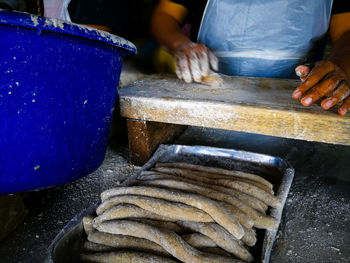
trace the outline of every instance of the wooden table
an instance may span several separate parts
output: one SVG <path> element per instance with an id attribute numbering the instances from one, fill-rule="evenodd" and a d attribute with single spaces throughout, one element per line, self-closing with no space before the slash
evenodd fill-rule
<path id="1" fill-rule="evenodd" d="M 127 118 L 127 123 L 131 161 L 136 164 L 143 164 L 149 159 L 159 144 L 169 142 L 183 130 L 187 125 L 238 131 L 311 141 L 330 143 L 335 144 L 350 145 L 350 116 L 341 117 L 337 115 L 335 111 L 324 111 L 317 104 L 309 107 L 303 107 L 299 102 L 292 99 L 290 95 L 300 82 L 296 80 L 235 77 L 223 76 L 224 84 L 219 87 L 213 87 L 195 83 L 187 84 L 171 75 L 153 75 L 135 82 L 119 91 L 121 116 Z"/>

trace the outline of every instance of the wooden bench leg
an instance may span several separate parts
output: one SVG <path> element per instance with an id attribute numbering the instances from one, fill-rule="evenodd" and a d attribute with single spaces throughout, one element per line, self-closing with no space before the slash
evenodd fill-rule
<path id="1" fill-rule="evenodd" d="M 184 131 L 187 126 L 172 124 L 165 123 L 144 121 L 142 120 L 127 119 L 128 138 L 129 142 L 130 158 L 131 162 L 136 165 L 142 165 L 147 162 L 159 145 L 163 143 L 169 143 L 171 142 Z"/>

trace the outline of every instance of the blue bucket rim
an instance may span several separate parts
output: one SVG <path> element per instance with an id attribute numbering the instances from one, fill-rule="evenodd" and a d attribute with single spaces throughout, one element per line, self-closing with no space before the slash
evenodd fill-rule
<path id="1" fill-rule="evenodd" d="M 130 52 L 130 54 L 137 52 L 135 45 L 129 41 L 123 38 L 104 31 L 93 28 L 86 26 L 58 19 L 48 18 L 17 11 L 1 10 L 0 8 L 0 24 L 4 24 L 13 26 L 30 28 L 38 31 L 39 35 L 43 30 L 47 31 L 81 37 L 106 43 L 115 46 L 122 48 Z"/>

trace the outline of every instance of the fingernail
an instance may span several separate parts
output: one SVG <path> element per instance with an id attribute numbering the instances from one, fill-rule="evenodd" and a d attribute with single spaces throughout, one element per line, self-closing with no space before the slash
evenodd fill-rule
<path id="1" fill-rule="evenodd" d="M 333 103 L 334 102 L 330 99 L 328 100 L 323 104 L 326 109 L 327 107 L 327 109 L 331 107 Z"/>
<path id="2" fill-rule="evenodd" d="M 348 112 L 348 109 L 344 108 L 339 108 L 338 113 L 343 116 L 344 115 Z"/>
<path id="3" fill-rule="evenodd" d="M 304 98 L 303 98 L 301 102 L 302 102 L 303 105 L 308 106 L 312 103 L 312 98 L 310 97 L 306 97 Z"/>
<path id="4" fill-rule="evenodd" d="M 302 76 L 302 73 L 298 70 L 295 71 L 297 76 L 300 77 Z"/>
<path id="5" fill-rule="evenodd" d="M 301 97 L 302 95 L 303 94 L 299 91 L 294 91 L 292 95 L 293 97 L 293 98 L 297 99 Z"/>

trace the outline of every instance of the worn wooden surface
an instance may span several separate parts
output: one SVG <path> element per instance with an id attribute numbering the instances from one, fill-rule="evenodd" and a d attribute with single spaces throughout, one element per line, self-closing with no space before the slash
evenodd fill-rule
<path id="1" fill-rule="evenodd" d="M 169 143 L 179 135 L 187 127 L 185 126 L 164 123 L 143 121 L 128 119 L 127 122 L 130 156 L 131 162 L 136 165 L 142 165 L 147 162 L 149 158 L 150 158 L 161 143 Z"/>
<path id="2" fill-rule="evenodd" d="M 292 99 L 291 94 L 298 84 L 297 80 L 255 78 L 231 77 L 224 76 L 224 84 L 220 87 L 212 87 L 194 83 L 188 84 L 169 75 L 155 75 L 136 82 L 120 91 L 120 99 L 121 115 L 128 118 L 185 125 L 189 125 L 239 131 L 260 134 L 337 144 L 350 145 L 350 116 L 340 117 L 333 111 L 324 111 L 317 104 L 309 107 L 303 107 L 299 102 Z"/>

